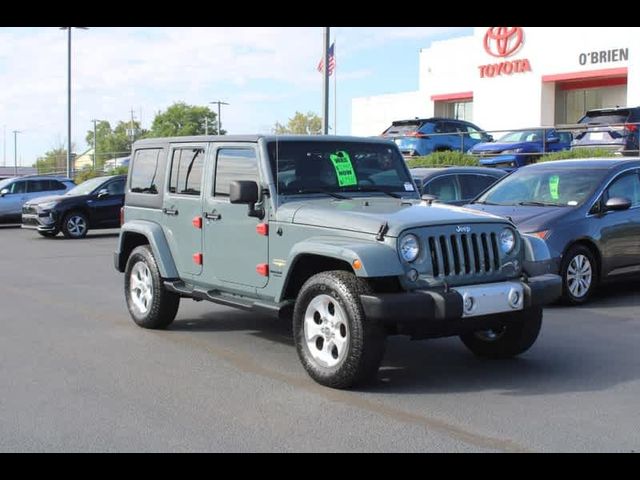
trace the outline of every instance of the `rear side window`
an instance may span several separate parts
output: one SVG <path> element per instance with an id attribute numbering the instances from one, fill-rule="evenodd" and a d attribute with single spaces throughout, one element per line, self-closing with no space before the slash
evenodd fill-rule
<path id="1" fill-rule="evenodd" d="M 199 196 L 201 192 L 202 175 L 204 160 L 204 148 L 180 148 L 173 151 L 169 184 L 169 193 Z"/>
<path id="2" fill-rule="evenodd" d="M 137 150 L 134 157 L 131 173 L 131 183 L 130 188 L 131 192 L 150 194 L 158 194 L 157 181 L 159 156 L 162 149 L 151 149 Z"/>
<path id="3" fill-rule="evenodd" d="M 251 181 L 258 181 L 257 160 L 255 150 L 238 148 L 237 149 L 225 148 L 218 151 L 216 166 L 216 173 L 214 191 L 214 195 L 218 197 L 224 197 L 229 196 L 229 186 L 231 181 L 240 181 L 244 180 Z"/>
<path id="4" fill-rule="evenodd" d="M 49 187 L 49 180 L 29 180 L 28 183 L 28 192 L 30 193 L 34 193 L 46 191 L 51 190 Z"/>

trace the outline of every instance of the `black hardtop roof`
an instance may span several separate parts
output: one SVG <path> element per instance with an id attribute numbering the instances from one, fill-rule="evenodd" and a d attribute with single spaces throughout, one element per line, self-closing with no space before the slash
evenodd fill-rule
<path id="1" fill-rule="evenodd" d="M 283 142 L 301 141 L 322 142 L 352 142 L 375 143 L 387 144 L 392 143 L 388 140 L 370 137 L 342 136 L 328 135 L 284 135 L 262 134 L 255 134 L 251 135 L 211 135 L 172 137 L 166 137 L 152 138 L 139 140 L 134 143 L 133 149 L 162 145 L 180 143 L 200 143 L 205 142 L 228 143 L 256 143 L 261 140 L 268 142 L 274 141 Z"/>

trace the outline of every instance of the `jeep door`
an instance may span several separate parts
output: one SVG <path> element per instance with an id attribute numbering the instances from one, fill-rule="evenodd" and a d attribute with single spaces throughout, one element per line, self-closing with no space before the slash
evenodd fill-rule
<path id="1" fill-rule="evenodd" d="M 177 268 L 181 276 L 190 277 L 200 275 L 202 271 L 202 231 L 198 223 L 201 216 L 202 206 L 202 182 L 206 144 L 181 144 L 170 147 L 167 177 L 163 202 L 163 229 Z"/>
<path id="2" fill-rule="evenodd" d="M 248 216 L 248 205 L 229 204 L 229 186 L 231 181 L 243 180 L 259 182 L 258 154 L 255 146 L 220 146 L 212 153 L 215 161 L 211 174 L 212 187 L 205 195 L 203 220 L 204 238 L 204 264 L 205 274 L 208 278 L 212 277 L 227 287 L 233 288 L 231 284 L 236 284 L 242 291 L 247 287 L 262 288 L 267 285 L 268 277 L 260 275 L 256 270 L 258 265 L 268 264 L 268 236 L 259 234 L 256 229 L 257 225 L 266 222 L 266 218 L 262 220 Z"/>

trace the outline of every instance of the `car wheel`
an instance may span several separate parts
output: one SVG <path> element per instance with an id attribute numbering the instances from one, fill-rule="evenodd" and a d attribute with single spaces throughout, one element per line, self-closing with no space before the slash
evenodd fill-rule
<path id="1" fill-rule="evenodd" d="M 84 238 L 87 234 L 88 230 L 88 220 L 86 215 L 80 212 L 71 212 L 64 217 L 62 224 L 62 231 L 65 238 L 76 239 Z"/>
<path id="2" fill-rule="evenodd" d="M 316 274 L 307 281 L 300 290 L 293 313 L 293 331 L 298 355 L 305 369 L 314 380 L 323 385 L 335 388 L 346 388 L 369 381 L 376 375 L 384 353 L 385 341 L 385 333 L 382 325 L 365 317 L 361 304 L 359 295 L 368 291 L 367 286 L 350 272 L 338 271 L 332 271 Z"/>
<path id="3" fill-rule="evenodd" d="M 465 346 L 476 355 L 485 358 L 509 358 L 525 352 L 535 343 L 541 329 L 543 313 L 541 306 L 518 312 L 512 313 L 507 323 L 491 329 L 462 335 L 460 337 Z"/>
<path id="4" fill-rule="evenodd" d="M 573 245 L 564 256 L 560 270 L 563 282 L 563 292 L 562 299 L 563 303 L 571 305 L 577 305 L 586 303 L 590 297 L 595 287 L 597 280 L 597 263 L 591 250 L 583 245 Z"/>
<path id="5" fill-rule="evenodd" d="M 128 259 L 125 271 L 125 296 L 128 309 L 131 316 L 135 323 L 141 327 L 151 329 L 163 329 L 172 323 L 178 311 L 180 299 L 179 295 L 169 291 L 164 287 L 156 261 L 149 246 L 143 245 L 134 249 Z"/>
<path id="6" fill-rule="evenodd" d="M 57 230 L 49 231 L 38 231 L 38 235 L 39 234 L 44 237 L 48 238 L 52 238 L 56 236 L 59 232 L 59 230 L 55 229 Z"/>

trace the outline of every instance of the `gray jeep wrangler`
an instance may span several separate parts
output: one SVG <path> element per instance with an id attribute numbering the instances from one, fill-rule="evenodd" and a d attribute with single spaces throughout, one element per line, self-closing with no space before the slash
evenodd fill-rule
<path id="1" fill-rule="evenodd" d="M 209 136 L 150 139 L 135 142 L 127 183 L 123 223 L 114 259 L 116 269 L 124 273 L 125 300 L 133 320 L 142 328 L 165 329 L 175 318 L 181 297 L 203 300 L 292 319 L 294 338 L 300 360 L 311 378 L 324 385 L 343 389 L 372 379 L 380 366 L 387 334 L 404 334 L 416 339 L 456 336 L 476 355 L 495 358 L 515 356 L 531 348 L 541 328 L 542 307 L 561 296 L 561 278 L 549 273 L 549 252 L 543 240 L 520 233 L 507 219 L 421 199 L 397 145 L 385 140 L 327 136 Z"/>

